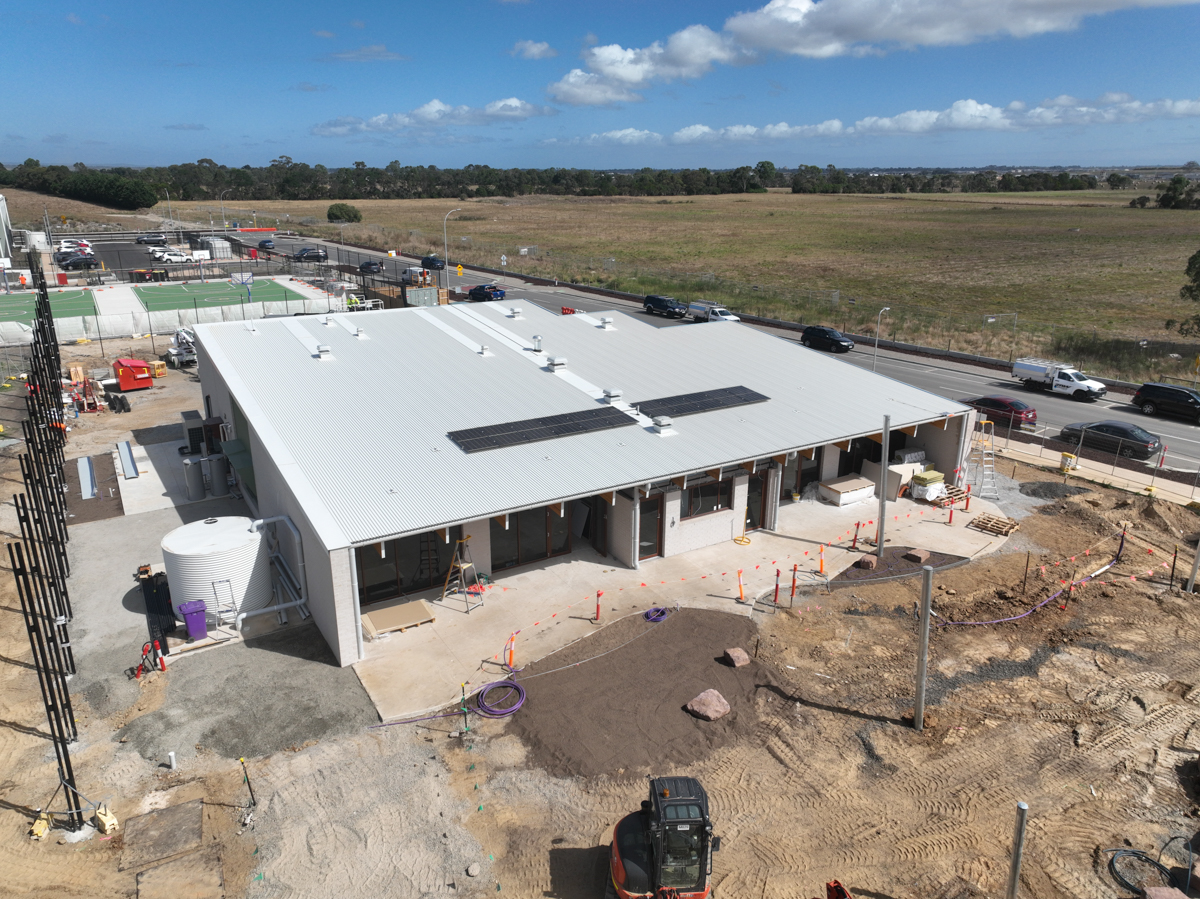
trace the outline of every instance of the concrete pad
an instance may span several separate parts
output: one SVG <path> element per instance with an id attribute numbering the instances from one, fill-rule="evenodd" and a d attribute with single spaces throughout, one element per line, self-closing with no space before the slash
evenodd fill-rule
<path id="1" fill-rule="evenodd" d="M 179 455 L 177 447 L 183 444 L 181 440 L 147 445 L 131 444 L 134 461 L 138 469 L 138 478 L 126 479 L 114 450 L 115 469 L 125 515 L 132 515 L 189 504 L 184 480 L 183 463 L 184 457 Z M 215 498 L 208 493 L 204 499 L 194 502 L 202 502 Z M 193 455 L 192 460 L 200 458 Z"/>
<path id="2" fill-rule="evenodd" d="M 825 590 L 829 578 L 852 565 L 863 554 L 865 537 L 875 538 L 878 502 L 838 507 L 814 501 L 787 503 L 780 508 L 777 531 L 751 531 L 749 545 L 741 546 L 731 541 L 663 559 L 647 560 L 635 571 L 582 545 L 569 556 L 496 575 L 484 595 L 484 605 L 466 614 L 460 601 L 438 602 L 440 589 L 415 595 L 433 608 L 437 621 L 402 633 L 385 634 L 364 644 L 366 658 L 353 666 L 383 720 L 419 715 L 458 700 L 464 683 L 468 693 L 508 675 L 502 666 L 505 644 L 514 633 L 516 667 L 543 657 L 595 631 L 596 590 L 602 590 L 601 624 L 657 606 L 688 606 L 751 616 L 756 598 L 773 593 L 777 568 L 782 577 L 781 604 L 786 606 L 793 564 L 801 591 Z M 968 557 L 999 549 L 1007 539 L 966 528 L 967 515 L 948 525 L 948 511 L 904 498 L 887 504 L 886 545 L 927 547 L 935 551 Z M 975 498 L 972 511 L 997 512 L 996 505 Z M 739 603 L 738 570 L 742 569 L 746 603 Z M 825 574 L 821 575 L 818 547 L 825 546 Z M 851 550 L 856 522 L 860 522 L 858 550 Z"/>
<path id="3" fill-rule="evenodd" d="M 137 899 L 223 899 L 225 893 L 223 887 L 223 874 L 220 859 L 214 854 L 192 853 L 176 860 L 147 869 L 137 875 Z"/>
<path id="4" fill-rule="evenodd" d="M 146 309 L 134 291 L 132 287 L 125 285 L 113 285 L 92 291 L 93 298 L 98 314 L 102 316 L 122 314 L 146 314 Z"/>
<path id="5" fill-rule="evenodd" d="M 125 825 L 123 841 L 124 847 L 119 867 L 121 871 L 143 868 L 154 862 L 194 851 L 200 847 L 202 838 L 203 800 L 197 800 L 154 811 L 128 820 Z"/>

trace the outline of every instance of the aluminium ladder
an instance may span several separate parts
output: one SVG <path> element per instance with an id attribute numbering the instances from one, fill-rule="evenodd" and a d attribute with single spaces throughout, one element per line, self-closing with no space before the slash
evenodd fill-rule
<path id="1" fill-rule="evenodd" d="M 994 459 L 994 422 L 986 418 L 979 421 L 979 430 L 974 434 L 968 464 L 968 483 L 976 484 L 978 497 L 988 499 L 999 499 L 1000 495 L 996 481 Z"/>
<path id="2" fill-rule="evenodd" d="M 467 535 L 455 543 L 454 555 L 449 568 L 440 601 L 444 603 L 449 596 L 461 596 L 465 604 L 465 611 L 469 614 L 473 609 L 483 606 L 482 587 L 479 583 L 478 575 L 472 562 L 468 542 L 471 536 Z M 474 584 L 469 583 L 473 578 Z"/>

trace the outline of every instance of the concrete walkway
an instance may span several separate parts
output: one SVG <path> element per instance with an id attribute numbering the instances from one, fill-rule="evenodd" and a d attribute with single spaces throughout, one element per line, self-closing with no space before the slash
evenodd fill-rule
<path id="1" fill-rule="evenodd" d="M 596 593 L 600 590 L 602 624 L 655 606 L 708 608 L 746 615 L 753 614 L 755 597 L 763 597 L 757 611 L 769 615 L 777 568 L 782 572 L 781 603 L 788 604 L 794 564 L 805 602 L 819 601 L 826 588 L 820 569 L 819 547 L 825 544 L 825 571 L 828 578 L 852 564 L 861 552 L 850 550 L 856 522 L 865 522 L 860 535 L 874 536 L 877 500 L 840 508 L 818 502 L 791 503 L 780 507 L 778 532 L 751 531 L 749 546 L 728 542 L 671 557 L 643 562 L 640 570 L 631 570 L 585 546 L 565 558 L 499 575 L 484 596 L 484 605 L 467 614 L 461 600 L 438 603 L 439 590 L 418 595 L 434 608 L 437 621 L 401 633 L 390 633 L 365 644 L 365 660 L 353 666 L 383 720 L 420 715 L 457 700 L 464 685 L 467 692 L 506 676 L 501 662 L 506 641 L 515 633 L 515 663 L 518 667 L 547 655 L 595 631 Z M 1007 540 L 965 526 L 980 512 L 998 513 L 996 505 L 973 499 L 970 514 L 958 509 L 951 526 L 947 511 L 906 499 L 888 504 L 887 544 L 914 546 L 967 557 L 998 550 Z M 741 568 L 746 604 L 739 603 L 738 569 Z"/>
<path id="2" fill-rule="evenodd" d="M 97 311 L 99 315 L 138 314 L 146 314 L 146 309 L 132 288 L 126 284 L 93 288 L 92 295 Z"/>

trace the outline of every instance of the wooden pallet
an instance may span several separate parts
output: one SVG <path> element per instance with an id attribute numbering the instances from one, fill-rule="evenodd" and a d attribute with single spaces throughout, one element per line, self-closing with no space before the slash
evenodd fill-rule
<path id="1" fill-rule="evenodd" d="M 402 633 L 409 629 L 432 623 L 436 620 L 432 611 L 423 600 L 409 600 L 399 599 L 372 607 L 362 615 L 364 629 L 368 636 L 373 637 L 386 633 L 398 631 Z"/>
<path id="2" fill-rule="evenodd" d="M 1008 536 L 1019 528 L 1018 522 L 1007 518 L 984 513 L 976 516 L 968 525 L 987 533 L 999 536 Z"/>
<path id="3" fill-rule="evenodd" d="M 943 508 L 965 501 L 967 497 L 966 492 L 957 486 L 951 485 L 947 485 L 945 495 L 935 500 L 932 500 L 932 504 L 938 507 Z"/>

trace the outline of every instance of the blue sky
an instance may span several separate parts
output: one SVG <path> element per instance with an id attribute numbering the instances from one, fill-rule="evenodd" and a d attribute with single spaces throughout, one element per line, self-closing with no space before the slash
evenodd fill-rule
<path id="1" fill-rule="evenodd" d="M 280 155 L 333 167 L 361 161 L 456 167 L 471 163 L 505 167 L 732 167 L 768 159 L 779 165 L 915 166 L 1179 164 L 1200 157 L 1200 66 L 1195 62 L 1194 37 L 1200 24 L 1200 0 L 808 0 L 585 3 L 489 0 L 259 4 L 213 2 L 197 5 L 132 1 L 65 3 L 11 4 L 3 14 L 5 39 L 0 74 L 10 91 L 0 134 L 0 162 L 156 165 L 210 158 L 227 165 L 261 165 Z"/>

